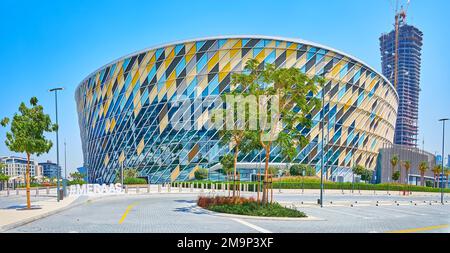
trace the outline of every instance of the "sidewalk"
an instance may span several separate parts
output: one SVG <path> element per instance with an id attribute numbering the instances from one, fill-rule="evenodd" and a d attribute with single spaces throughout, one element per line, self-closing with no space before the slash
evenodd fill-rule
<path id="1" fill-rule="evenodd" d="M 39 207 L 42 209 L 24 210 L 16 210 L 18 209 L 27 205 L 22 204 L 8 208 L 4 209 L 0 209 L 0 232 L 2 232 L 31 222 L 51 215 L 62 211 L 66 209 L 80 197 L 78 196 L 70 196 L 59 202 L 54 198 L 42 201 L 32 202 L 32 207 Z"/>

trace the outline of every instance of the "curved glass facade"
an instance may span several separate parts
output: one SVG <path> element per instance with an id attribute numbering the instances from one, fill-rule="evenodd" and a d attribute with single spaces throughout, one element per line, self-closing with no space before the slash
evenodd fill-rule
<path id="1" fill-rule="evenodd" d="M 246 60 L 254 58 L 264 63 L 273 63 L 279 68 L 295 67 L 310 76 L 323 75 L 329 80 L 324 89 L 317 94 L 320 99 L 325 92 L 325 141 L 324 145 L 326 166 L 329 177 L 345 176 L 352 164 L 360 164 L 371 169 L 375 169 L 378 150 L 385 143 L 392 143 L 397 113 L 398 97 L 390 82 L 374 70 L 355 58 L 327 47 L 299 40 L 260 36 L 230 36 L 184 41 L 142 51 L 120 59 L 101 68 L 86 78 L 76 90 L 76 97 L 85 166 L 88 170 L 89 182 L 112 182 L 121 166 L 139 169 L 140 176 L 147 177 L 151 183 L 189 180 L 198 168 L 217 168 L 220 157 L 228 152 L 228 148 L 218 146 L 219 137 L 217 131 L 206 127 L 205 120 L 213 107 L 194 101 L 215 100 L 228 89 L 232 73 L 243 71 Z M 295 162 L 309 163 L 319 171 L 321 150 L 321 107 L 310 112 L 314 127 L 303 131 L 311 142 L 299 154 Z M 259 152 L 239 155 L 239 162 L 248 166 L 260 165 Z M 190 128 L 173 126 L 187 111 L 180 105 L 189 101 Z M 274 147 L 270 161 L 278 164 L 285 162 Z"/>

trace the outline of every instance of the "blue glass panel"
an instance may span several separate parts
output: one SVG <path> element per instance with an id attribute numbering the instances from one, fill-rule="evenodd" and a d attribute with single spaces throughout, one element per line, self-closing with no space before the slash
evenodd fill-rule
<path id="1" fill-rule="evenodd" d="M 184 45 L 182 44 L 178 45 L 176 45 L 175 48 L 175 55 L 179 55 L 177 54 L 183 49 Z"/>
<path id="2" fill-rule="evenodd" d="M 345 84 L 339 92 L 338 95 L 338 100 L 341 100 L 345 94 L 346 92 L 346 87 Z"/>
<path id="3" fill-rule="evenodd" d="M 176 68 L 176 73 L 177 77 L 181 74 L 186 65 L 185 57 L 182 57 L 182 58 L 178 64 Z"/>
<path id="4" fill-rule="evenodd" d="M 205 53 L 197 62 L 197 72 L 199 72 L 204 68 L 207 63 L 207 57 Z"/>

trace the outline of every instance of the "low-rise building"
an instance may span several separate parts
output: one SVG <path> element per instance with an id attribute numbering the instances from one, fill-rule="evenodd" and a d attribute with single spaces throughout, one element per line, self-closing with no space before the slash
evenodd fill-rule
<path id="1" fill-rule="evenodd" d="M 45 162 L 39 163 L 40 166 L 42 166 L 43 172 L 42 171 L 43 176 L 47 177 L 48 178 L 57 178 L 58 168 L 61 172 L 61 168 L 60 166 L 59 168 L 57 164 L 50 161 Z"/>
<path id="2" fill-rule="evenodd" d="M 437 158 L 432 154 L 423 150 L 417 148 L 401 145 L 385 145 L 379 150 L 379 154 L 377 159 L 376 174 L 376 183 L 382 183 L 393 182 L 392 175 L 395 171 L 401 170 L 401 182 L 404 183 L 406 178 L 408 178 L 408 183 L 412 185 L 421 185 L 421 174 L 419 168 L 419 166 L 422 161 L 426 161 L 428 165 L 428 169 L 425 174 L 425 181 L 434 181 L 432 169 L 435 166 Z M 409 175 L 405 175 L 404 161 L 410 161 L 410 168 Z M 393 168 L 391 161 L 394 156 L 398 156 L 399 160 L 397 165 Z"/>
<path id="3" fill-rule="evenodd" d="M 6 175 L 10 177 L 10 180 L 15 180 L 24 181 L 26 172 L 27 164 L 28 163 L 26 158 L 19 157 L 13 156 L 6 156 L 0 158 L 1 163 L 5 164 L 4 173 Z M 32 158 L 30 161 L 30 176 L 35 178 L 36 174 L 36 164 L 35 162 Z"/>

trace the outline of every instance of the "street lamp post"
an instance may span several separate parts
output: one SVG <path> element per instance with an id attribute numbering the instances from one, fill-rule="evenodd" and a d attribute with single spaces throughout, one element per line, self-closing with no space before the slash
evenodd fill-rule
<path id="1" fill-rule="evenodd" d="M 64 141 L 64 178 L 63 182 L 64 196 L 67 196 L 67 160 L 66 145 L 66 141 Z"/>
<path id="2" fill-rule="evenodd" d="M 322 90 L 322 136 L 321 155 L 321 172 L 320 191 L 320 206 L 323 207 L 323 197 L 324 185 L 323 181 L 324 173 L 324 137 L 325 117 L 325 85 Z"/>
<path id="3" fill-rule="evenodd" d="M 440 181 L 441 183 L 441 204 L 444 204 L 444 186 L 443 182 L 444 174 L 444 161 L 445 143 L 445 122 L 449 120 L 448 118 L 445 118 L 438 120 L 443 123 L 443 127 L 442 144 L 442 160 L 441 158 L 442 165 Z"/>
<path id="4" fill-rule="evenodd" d="M 56 139 L 57 159 L 57 201 L 59 202 L 61 198 L 60 193 L 60 176 L 59 157 L 59 134 L 58 115 L 58 102 L 57 95 L 58 91 L 62 91 L 64 89 L 62 88 L 54 88 L 49 90 L 50 92 L 54 92 L 55 96 L 55 108 L 56 120 L 56 124 L 58 127 L 56 131 Z"/>

